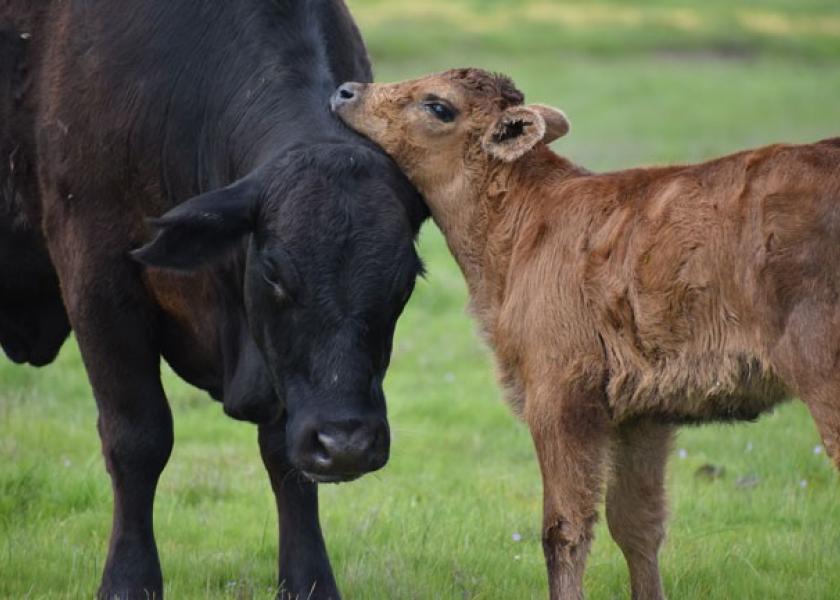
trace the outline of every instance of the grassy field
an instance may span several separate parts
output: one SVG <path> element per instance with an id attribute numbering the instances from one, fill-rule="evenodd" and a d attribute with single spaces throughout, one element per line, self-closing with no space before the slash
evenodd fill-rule
<path id="1" fill-rule="evenodd" d="M 350 0 L 373 54 L 379 79 L 391 80 L 455 66 L 483 66 L 511 74 L 530 100 L 554 104 L 568 112 L 573 130 L 555 149 L 596 170 L 649 163 L 694 161 L 772 141 L 808 141 L 840 134 L 840 2 L 791 0 L 668 2 L 661 0 L 579 3 L 430 0 L 418 3 L 378 0 Z M 321 487 L 323 527 L 339 583 L 347 599 L 482 599 L 547 597 L 540 541 L 541 489 L 528 431 L 508 413 L 495 386 L 489 358 L 464 311 L 465 287 L 434 226 L 427 224 L 420 244 L 430 274 L 419 286 L 400 323 L 387 389 L 393 434 L 392 457 L 386 469 L 352 484 Z M 755 424 L 684 429 L 678 438 L 667 477 L 672 516 L 661 560 L 667 594 L 676 599 L 840 598 L 840 497 L 838 481 L 803 405 L 793 402 Z M 94 406 L 76 346 L 70 342 L 53 365 L 40 371 L 0 362 L 0 598 L 90 598 L 100 575 L 110 523 L 110 487 L 98 450 Z M 254 428 L 225 418 L 220 406 L 168 373 L 165 381 L 175 416 L 176 447 L 159 489 L 155 520 L 169 598 L 269 598 L 274 584 L 276 547 L 274 503 L 258 455 Z M 629 588 L 624 560 L 601 522 L 585 579 L 589 598 L 628 598 Z M 694 474 L 707 463 L 725 468 L 723 477 L 710 480 Z"/>

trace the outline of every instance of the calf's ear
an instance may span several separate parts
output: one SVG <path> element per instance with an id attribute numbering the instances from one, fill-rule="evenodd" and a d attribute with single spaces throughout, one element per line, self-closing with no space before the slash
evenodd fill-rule
<path id="1" fill-rule="evenodd" d="M 532 104 L 528 106 L 542 116 L 546 124 L 546 128 L 544 136 L 542 140 L 545 144 L 549 144 L 557 139 L 566 135 L 570 129 L 570 123 L 564 112 L 559 109 L 550 106 L 539 104 Z"/>
<path id="2" fill-rule="evenodd" d="M 506 162 L 516 161 L 541 141 L 547 144 L 566 134 L 569 130 L 569 122 L 562 111 L 545 105 L 533 104 L 524 106 L 514 106 L 504 111 L 490 127 L 482 138 L 482 147 L 491 155 Z"/>
<path id="3" fill-rule="evenodd" d="M 243 179 L 227 187 L 197 196 L 177 206 L 159 218 L 148 220 L 157 231 L 153 239 L 142 247 L 131 252 L 134 259 L 148 266 L 186 271 L 193 270 L 220 258 L 232 249 L 243 237 L 255 229 L 259 193 L 259 189 L 255 182 Z"/>

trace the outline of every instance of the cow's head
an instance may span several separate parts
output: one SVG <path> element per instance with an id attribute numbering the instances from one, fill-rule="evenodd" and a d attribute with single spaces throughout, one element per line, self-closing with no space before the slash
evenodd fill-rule
<path id="1" fill-rule="evenodd" d="M 548 143 L 568 133 L 569 124 L 564 114 L 557 109 L 537 104 L 523 105 L 524 97 L 508 78 L 478 69 L 457 69 L 408 81 L 390 84 L 344 83 L 333 95 L 332 108 L 347 124 L 379 145 L 392 157 L 425 197 L 433 214 L 454 209 L 450 204 L 468 201 L 467 190 L 477 190 L 494 167 L 518 161 L 539 143 Z"/>
<path id="2" fill-rule="evenodd" d="M 245 245 L 245 261 L 241 278 L 242 302 L 252 336 L 268 369 L 275 392 L 285 410 L 287 455 L 293 465 L 317 481 L 344 481 L 381 467 L 387 462 L 390 441 L 382 383 L 390 358 L 394 328 L 422 268 L 413 243 L 419 219 L 409 216 L 406 206 L 420 206 L 416 192 L 386 156 L 362 145 L 321 145 L 293 153 L 229 186 L 189 200 L 153 222 L 159 231 L 153 241 L 134 253 L 135 258 L 150 266 L 186 270 L 201 268 Z"/>

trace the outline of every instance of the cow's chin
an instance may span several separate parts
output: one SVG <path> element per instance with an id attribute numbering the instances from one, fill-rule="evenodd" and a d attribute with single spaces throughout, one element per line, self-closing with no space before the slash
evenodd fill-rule
<path id="1" fill-rule="evenodd" d="M 314 483 L 324 484 L 329 483 L 336 483 L 334 484 L 349 482 L 357 479 L 363 475 L 362 473 L 352 474 L 328 474 L 330 475 L 314 473 L 306 471 L 301 471 L 301 474 L 307 479 Z"/>

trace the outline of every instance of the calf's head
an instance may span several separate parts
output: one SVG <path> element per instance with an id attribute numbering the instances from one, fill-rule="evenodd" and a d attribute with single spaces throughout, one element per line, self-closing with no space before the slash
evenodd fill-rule
<path id="1" fill-rule="evenodd" d="M 426 198 L 434 215 L 451 209 L 450 202 L 465 202 L 464 190 L 480 185 L 492 166 L 517 161 L 540 143 L 548 143 L 568 133 L 569 124 L 564 114 L 557 109 L 537 104 L 523 105 L 524 97 L 508 78 L 478 69 L 457 69 L 408 81 L 390 84 L 344 83 L 333 95 L 332 108 L 344 122 L 382 147 L 396 162 Z"/>
<path id="2" fill-rule="evenodd" d="M 386 157 L 363 146 L 340 145 L 291 153 L 278 163 L 262 168 L 228 187 L 189 200 L 154 222 L 159 232 L 151 242 L 133 254 L 142 262 L 157 267 L 191 270 L 215 262 L 214 269 L 234 269 L 239 288 L 238 299 L 286 419 L 286 451 L 291 464 L 316 481 L 344 481 L 384 466 L 389 454 L 389 434 L 382 383 L 389 360 L 396 321 L 410 295 L 421 266 L 413 244 L 418 221 L 405 207 L 417 204 L 417 193 Z M 218 260 L 243 246 L 245 261 Z"/>

